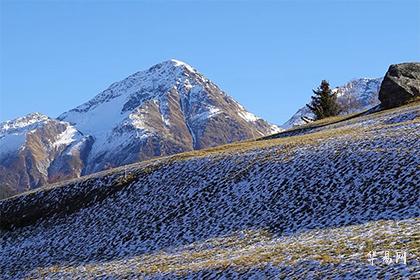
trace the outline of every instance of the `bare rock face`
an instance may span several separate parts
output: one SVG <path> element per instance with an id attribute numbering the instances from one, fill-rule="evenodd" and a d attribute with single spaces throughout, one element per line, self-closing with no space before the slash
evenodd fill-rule
<path id="1" fill-rule="evenodd" d="M 390 66 L 381 85 L 379 95 L 379 99 L 383 108 L 390 108 L 399 106 L 410 102 L 420 98 L 420 63 L 403 63 L 399 64 L 394 64 Z"/>

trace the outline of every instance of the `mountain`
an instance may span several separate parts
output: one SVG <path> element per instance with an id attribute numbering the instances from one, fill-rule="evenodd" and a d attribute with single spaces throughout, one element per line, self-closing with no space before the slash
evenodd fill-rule
<path id="1" fill-rule="evenodd" d="M 120 82 L 114 84 L 91 100 L 72 110 L 61 115 L 59 119 L 72 123 L 79 130 L 86 134 L 93 136 L 95 140 L 88 160 L 87 173 L 101 170 L 108 166 L 117 166 L 162 155 L 168 155 L 185 151 L 204 148 L 246 139 L 258 137 L 276 132 L 278 128 L 246 111 L 242 106 L 227 95 L 216 85 L 190 66 L 177 60 L 170 60 L 154 66 L 145 71 L 138 72 Z"/>
<path id="2" fill-rule="evenodd" d="M 1 124 L 0 138 L 9 143 L 15 138 L 20 138 L 14 145 L 0 145 L 0 168 L 2 172 L 0 183 L 3 197 L 64 179 L 76 177 L 146 159 L 210 147 L 247 139 L 259 137 L 277 132 L 281 129 L 252 114 L 203 75 L 186 63 L 175 60 L 169 60 L 156 65 L 147 70 L 138 72 L 119 82 L 115 83 L 89 101 L 53 119 L 37 114 L 32 114 L 23 118 Z"/>
<path id="3" fill-rule="evenodd" d="M 248 141 L 141 162 L 26 193 L 0 201 L 0 278 L 6 279 L 384 279 L 417 279 L 420 264 L 418 246 L 420 227 L 419 184 L 418 167 L 420 163 L 418 133 L 420 126 L 420 102 L 397 108 L 353 117 L 337 117 L 334 121 L 310 124 L 290 137 L 286 131 L 276 134 L 269 140 Z"/>
<path id="4" fill-rule="evenodd" d="M 34 113 L 12 121 L 8 121 L 0 124 L 0 198 L 8 196 L 47 184 L 48 182 L 67 179 L 74 177 L 80 176 L 88 153 L 90 149 L 93 139 L 89 136 L 85 136 L 68 123 L 52 119 L 39 113 Z"/>
<path id="5" fill-rule="evenodd" d="M 364 111 L 379 104 L 378 95 L 383 78 L 361 78 L 352 80 L 344 85 L 331 90 L 337 94 L 337 99 L 342 108 L 342 115 Z M 282 128 L 287 129 L 306 123 L 302 119 L 302 117 L 313 118 L 314 116 L 307 106 L 304 106 L 297 111 L 289 120 L 282 125 Z"/>

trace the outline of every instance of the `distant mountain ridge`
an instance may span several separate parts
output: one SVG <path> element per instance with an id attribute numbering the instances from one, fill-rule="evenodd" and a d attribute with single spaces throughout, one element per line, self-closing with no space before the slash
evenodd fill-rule
<path id="1" fill-rule="evenodd" d="M 358 112 L 366 110 L 379 104 L 378 95 L 383 77 L 379 78 L 364 78 L 354 79 L 342 86 L 334 88 L 333 92 L 337 94 L 337 100 L 343 108 L 342 114 L 346 114 Z M 282 126 L 282 128 L 287 129 L 299 125 L 306 123 L 302 120 L 302 116 L 310 119 L 314 117 L 312 113 L 306 105 L 301 108 L 286 122 Z"/>
<path id="2" fill-rule="evenodd" d="M 108 88 L 87 102 L 53 119 L 39 113 L 30 114 L 22 118 L 0 124 L 0 198 L 64 179 L 72 178 L 145 159 L 214 146 L 266 135 L 280 131 L 281 129 L 252 114 L 203 75 L 186 63 L 176 60 L 170 60 L 158 64 L 144 71 L 140 71 L 119 82 L 114 83 Z"/>

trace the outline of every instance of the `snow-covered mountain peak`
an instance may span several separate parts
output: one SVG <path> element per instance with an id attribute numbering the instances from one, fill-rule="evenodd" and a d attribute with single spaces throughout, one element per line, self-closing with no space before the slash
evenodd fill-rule
<path id="1" fill-rule="evenodd" d="M 172 60 L 169 60 L 169 62 L 174 64 L 177 67 L 184 67 L 186 69 L 191 72 L 196 72 L 196 71 L 193 67 L 186 63 L 182 61 L 174 59 L 170 59 Z"/>
<path id="2" fill-rule="evenodd" d="M 163 69 L 165 68 L 174 70 L 175 69 L 184 69 L 189 71 L 190 72 L 197 72 L 197 70 L 187 63 L 177 59 L 170 59 L 165 61 L 164 61 L 154 65 L 147 70 L 146 71 L 153 69 Z M 142 72 L 146 72 L 144 71 L 139 71 Z"/>
<path id="3" fill-rule="evenodd" d="M 147 158 L 157 155 L 174 153 L 178 151 L 196 149 L 266 135 L 278 131 L 278 127 L 267 123 L 246 110 L 238 103 L 202 74 L 186 63 L 175 59 L 171 59 L 157 64 L 143 71 L 139 71 L 120 81 L 115 83 L 89 101 L 61 115 L 58 119 L 71 123 L 83 134 L 92 136 L 95 140 L 91 151 L 92 161 L 97 162 L 96 158 L 102 158 L 103 153 L 118 153 L 121 158 L 118 164 L 133 162 L 139 158 L 131 158 L 133 154 L 144 156 L 145 152 L 140 153 L 140 149 L 147 149 Z M 217 131 L 223 127 L 226 133 L 215 136 Z M 128 153 L 129 148 L 136 152 Z M 101 170 L 102 166 L 92 170 Z M 105 159 L 110 162 L 115 159 Z M 124 158 L 120 155 L 125 154 Z"/>
<path id="4" fill-rule="evenodd" d="M 338 96 L 340 96 L 344 94 L 351 94 L 357 96 L 361 98 L 365 97 L 370 96 L 378 91 L 378 87 L 381 83 L 383 78 L 369 78 L 363 77 L 365 78 L 354 78 L 344 85 L 340 87 L 333 89 L 333 92 L 336 92 Z"/>
<path id="5" fill-rule="evenodd" d="M 136 102 L 140 102 L 155 99 L 167 93 L 172 89 L 181 86 L 185 86 L 191 88 L 198 83 L 206 83 L 210 81 L 188 64 L 178 60 L 172 59 L 157 64 L 146 70 L 139 71 L 118 82 L 113 83 L 105 90 L 94 97 L 94 98 L 70 111 L 71 112 L 86 112 L 94 109 L 100 105 L 118 99 L 124 99 L 116 102 L 118 103 L 125 102 L 136 100 Z M 66 112 L 58 118 L 65 119 L 69 112 Z M 123 112 L 133 108 L 126 107 L 121 109 Z"/>
<path id="6" fill-rule="evenodd" d="M 33 127 L 38 125 L 40 123 L 44 123 L 50 120 L 50 118 L 49 117 L 38 112 L 34 112 L 34 113 L 27 114 L 26 116 L 7 121 L 0 123 L 0 136 L 3 135 L 7 133 L 11 133 L 18 130 L 28 130 L 33 129 Z"/>

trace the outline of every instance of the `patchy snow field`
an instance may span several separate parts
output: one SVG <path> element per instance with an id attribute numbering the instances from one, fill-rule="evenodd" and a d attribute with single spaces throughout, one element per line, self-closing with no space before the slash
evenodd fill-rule
<path id="1" fill-rule="evenodd" d="M 232 278 L 255 279 L 267 278 L 308 279 L 326 278 L 333 279 L 413 279 L 420 277 L 420 184 L 419 179 L 420 153 L 420 105 L 417 104 L 360 117 L 308 130 L 303 135 L 260 141 L 250 141 L 193 152 L 136 164 L 13 197 L 0 202 L 0 279 L 163 279 Z M 368 255 L 373 250 L 378 255 L 372 264 Z M 380 258 L 390 252 L 392 263 Z M 406 260 L 394 258 L 399 253 L 406 253 Z"/>

